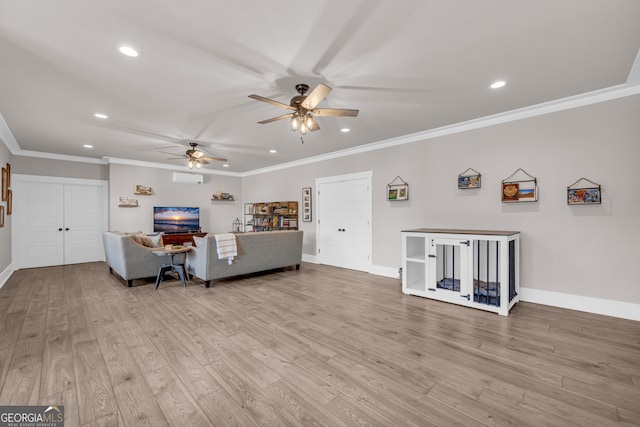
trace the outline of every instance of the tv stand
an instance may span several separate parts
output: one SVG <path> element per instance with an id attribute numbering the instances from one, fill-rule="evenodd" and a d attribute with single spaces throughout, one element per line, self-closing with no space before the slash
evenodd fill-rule
<path id="1" fill-rule="evenodd" d="M 192 233 L 180 233 L 162 234 L 162 241 L 163 245 L 184 245 L 187 243 L 194 244 L 193 237 L 202 237 L 206 235 L 206 232 L 196 232 Z"/>

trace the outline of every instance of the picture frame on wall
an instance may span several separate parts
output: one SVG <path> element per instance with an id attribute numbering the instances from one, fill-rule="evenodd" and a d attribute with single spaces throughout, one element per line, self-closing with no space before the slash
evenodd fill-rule
<path id="1" fill-rule="evenodd" d="M 8 175 L 6 167 L 2 167 L 2 178 L 1 197 L 2 201 L 6 201 L 7 199 L 8 183 Z"/>
<path id="2" fill-rule="evenodd" d="M 536 202 L 538 199 L 538 193 L 537 178 L 530 175 L 523 169 L 519 168 L 507 178 L 502 181 L 501 190 L 501 199 L 503 203 Z"/>
<path id="3" fill-rule="evenodd" d="M 7 191 L 7 215 L 11 215 L 12 213 L 12 190 L 10 189 L 8 190 Z"/>
<path id="4" fill-rule="evenodd" d="M 398 175 L 393 181 L 387 184 L 387 188 L 386 195 L 388 201 L 397 201 L 408 200 L 408 192 L 409 184 L 405 181 Z M 400 181 L 400 183 L 397 182 Z"/>
<path id="5" fill-rule="evenodd" d="M 0 206 L 0 227 L 4 227 L 4 206 Z"/>
<path id="6" fill-rule="evenodd" d="M 458 189 L 472 189 L 481 187 L 481 174 L 473 168 L 469 168 L 462 173 L 458 175 Z"/>
<path id="7" fill-rule="evenodd" d="M 585 178 L 581 178 L 569 186 L 567 186 L 567 205 L 573 205 L 602 204 L 601 191 L 601 185 Z"/>
<path id="8" fill-rule="evenodd" d="M 312 204 L 311 187 L 302 188 L 302 222 L 312 222 Z"/>

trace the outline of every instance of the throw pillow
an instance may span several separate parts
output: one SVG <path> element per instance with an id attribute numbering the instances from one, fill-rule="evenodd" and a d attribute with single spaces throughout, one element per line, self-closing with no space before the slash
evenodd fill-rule
<path id="1" fill-rule="evenodd" d="M 133 234 L 128 236 L 138 244 L 144 246 L 143 241 L 142 243 L 141 236 L 138 234 Z"/>
<path id="2" fill-rule="evenodd" d="M 151 248 L 158 247 L 159 236 L 154 236 L 150 237 L 145 235 L 138 235 L 139 238 L 142 245 Z"/>

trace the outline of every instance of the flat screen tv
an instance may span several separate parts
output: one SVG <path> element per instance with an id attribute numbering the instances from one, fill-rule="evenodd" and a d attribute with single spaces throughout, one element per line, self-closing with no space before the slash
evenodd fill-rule
<path id="1" fill-rule="evenodd" d="M 154 232 L 179 233 L 195 232 L 199 231 L 199 207 L 154 207 L 153 222 L 154 228 Z"/>

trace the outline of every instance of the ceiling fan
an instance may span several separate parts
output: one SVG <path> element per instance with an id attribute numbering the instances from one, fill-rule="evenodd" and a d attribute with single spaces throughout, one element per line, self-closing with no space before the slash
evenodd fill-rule
<path id="1" fill-rule="evenodd" d="M 205 156 L 205 152 L 201 151 L 196 148 L 198 144 L 194 142 L 189 142 L 190 149 L 187 149 L 183 155 L 172 153 L 163 152 L 161 153 L 175 155 L 181 157 L 174 157 L 167 160 L 186 158 L 188 161 L 188 165 L 191 170 L 193 167 L 200 168 L 202 164 L 207 164 L 211 161 L 220 161 L 225 162 L 228 160 L 224 158 L 213 157 L 209 157 Z"/>
<path id="2" fill-rule="evenodd" d="M 267 98 L 257 95 L 249 95 L 250 98 L 265 102 L 283 108 L 294 111 L 293 112 L 258 122 L 258 123 L 263 124 L 269 123 L 283 119 L 290 118 L 290 124 L 291 130 L 295 131 L 299 130 L 303 136 L 309 131 L 316 131 L 320 129 L 314 117 L 331 116 L 357 117 L 359 110 L 353 109 L 315 108 L 329 93 L 333 89 L 323 84 L 319 84 L 307 95 L 304 94 L 309 90 L 309 86 L 305 84 L 298 84 L 294 87 L 299 94 L 291 98 L 289 105 Z"/>

